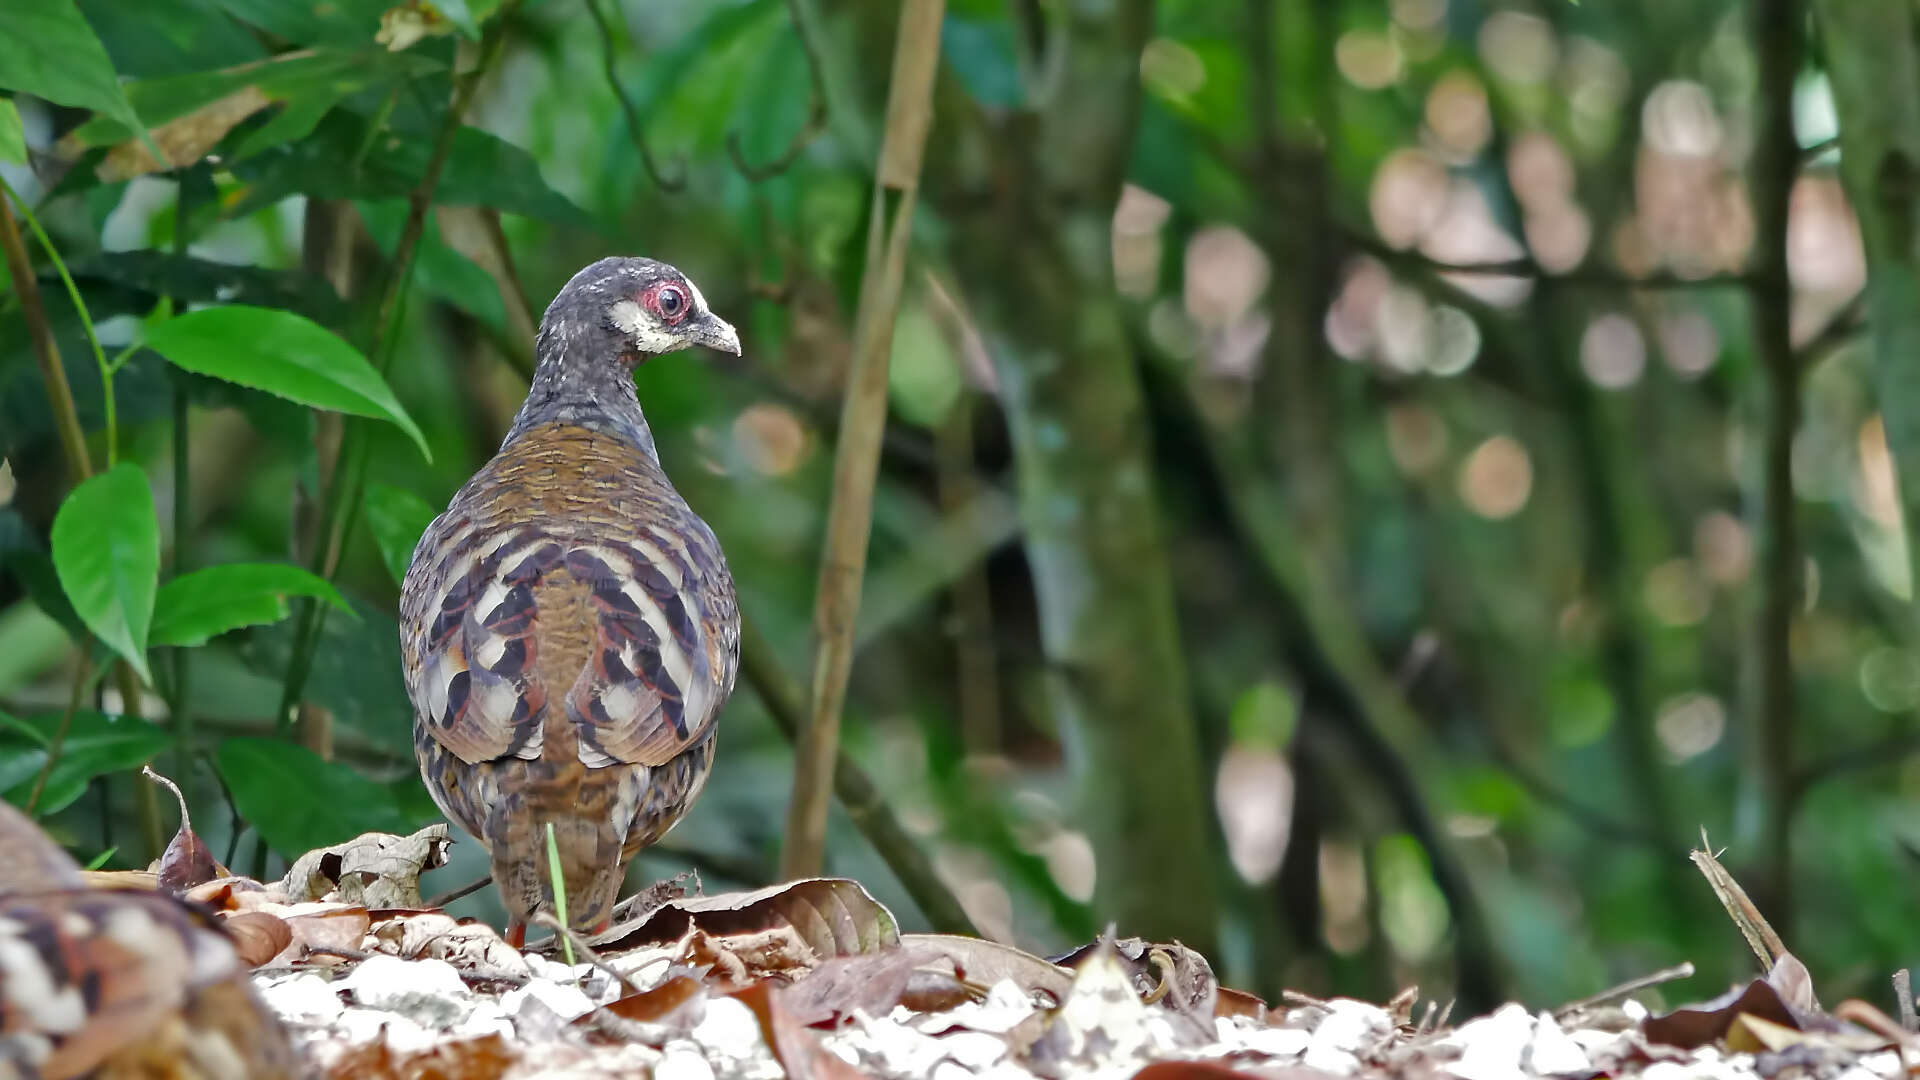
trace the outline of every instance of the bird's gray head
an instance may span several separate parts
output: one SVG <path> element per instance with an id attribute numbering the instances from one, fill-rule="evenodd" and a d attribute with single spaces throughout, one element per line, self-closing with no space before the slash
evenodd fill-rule
<path id="1" fill-rule="evenodd" d="M 596 261 L 578 272 L 558 293 L 544 314 L 536 340 L 536 366 L 528 397 L 508 435 L 508 443 L 530 428 L 549 422 L 577 423 L 611 431 L 651 450 L 653 444 L 636 396 L 631 370 L 651 357 L 699 345 L 737 355 L 741 352 L 736 329 L 712 313 L 699 289 L 674 266 L 643 257 L 613 257 Z"/>
<path id="2" fill-rule="evenodd" d="M 738 355 L 740 347 L 736 329 L 710 311 L 701 292 L 679 269 L 665 263 L 641 257 L 609 257 L 591 264 L 574 275 L 550 304 L 542 320 L 537 344 L 540 360 L 563 356 L 573 363 L 614 360 L 630 368 L 648 358 L 699 345 Z"/>

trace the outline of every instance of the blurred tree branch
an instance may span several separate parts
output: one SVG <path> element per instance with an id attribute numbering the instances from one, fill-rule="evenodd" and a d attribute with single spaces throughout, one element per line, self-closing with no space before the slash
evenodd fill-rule
<path id="1" fill-rule="evenodd" d="M 1217 939 L 1215 832 L 1211 824 L 1186 660 L 1180 649 L 1174 584 L 1155 490 L 1143 393 L 1107 253 L 1112 214 L 1136 135 L 1140 104 L 1139 57 L 1154 24 L 1152 3 L 1124 0 L 1099 10 L 1068 5 L 1048 27 L 1044 50 L 1059 48 L 1062 68 L 1057 91 L 1013 110 L 988 112 L 953 86 L 941 102 L 955 117 L 955 135 L 940 142 L 948 167 L 933 170 L 964 295 L 997 336 L 993 359 L 1014 449 L 1026 553 L 1037 598 L 1050 704 L 1061 721 L 1078 798 L 1073 821 L 1088 830 L 1098 865 L 1095 906 L 1126 934 L 1175 939 L 1208 953 Z"/>
<path id="2" fill-rule="evenodd" d="M 781 873 L 791 879 L 819 874 L 824 863 L 825 828 L 865 570 L 875 484 L 888 404 L 888 367 L 927 135 L 932 122 L 932 86 L 938 66 L 943 0 L 910 0 L 904 5 L 897 33 L 885 122 L 869 216 L 866 253 L 839 435 L 835 445 L 833 482 L 815 604 L 816 647 L 808 723 L 798 740 L 792 793 L 781 858 Z"/>
<path id="3" fill-rule="evenodd" d="M 677 159 L 676 176 L 669 177 L 660 170 L 647 141 L 644 125 L 618 77 L 615 46 L 610 22 L 599 7 L 599 0 L 582 0 L 597 29 L 602 46 L 602 57 L 605 79 L 620 106 L 632 142 L 639 155 L 644 170 L 661 191 L 676 192 L 684 189 L 687 179 L 685 157 Z"/>
<path id="4" fill-rule="evenodd" d="M 786 4 L 796 37 L 806 59 L 809 77 L 809 109 L 807 118 L 782 151 L 764 165 L 754 166 L 746 160 L 739 131 L 730 131 L 727 140 L 727 150 L 734 167 L 749 181 L 758 182 L 779 174 L 789 168 L 810 143 L 826 130 L 828 119 L 828 102 L 824 83 L 823 62 L 816 44 L 801 0 L 787 0 Z"/>
<path id="5" fill-rule="evenodd" d="M 1792 289 L 1788 265 L 1789 198 L 1802 161 L 1794 129 L 1793 94 L 1802 59 L 1805 12 L 1799 0 L 1757 0 L 1752 19 L 1759 91 L 1758 128 L 1750 165 L 1755 224 L 1753 284 L 1750 299 L 1753 341 L 1762 387 L 1763 468 L 1758 527 L 1760 610 L 1749 665 L 1755 695 L 1748 708 L 1757 724 L 1756 761 L 1764 812 L 1762 870 L 1758 885 L 1763 905 L 1777 925 L 1792 938 L 1791 841 L 1796 750 L 1794 665 L 1791 635 L 1805 573 L 1797 530 L 1792 451 L 1801 416 L 1800 385 L 1802 371 L 1791 342 Z"/>

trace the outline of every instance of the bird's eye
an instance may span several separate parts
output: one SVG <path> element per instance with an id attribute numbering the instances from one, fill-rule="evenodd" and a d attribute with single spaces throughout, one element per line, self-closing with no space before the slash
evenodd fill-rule
<path id="1" fill-rule="evenodd" d="M 666 285 L 659 290 L 656 301 L 660 314 L 668 320 L 675 320 L 684 315 L 689 305 L 689 301 L 685 290 L 675 285 Z"/>

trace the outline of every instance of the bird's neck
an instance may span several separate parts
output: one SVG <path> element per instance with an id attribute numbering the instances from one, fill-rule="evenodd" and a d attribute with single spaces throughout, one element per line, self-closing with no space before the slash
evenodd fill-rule
<path id="1" fill-rule="evenodd" d="M 657 462 L 658 456 L 650 428 L 643 413 L 630 371 L 613 359 L 611 350 L 578 342 L 557 342 L 544 328 L 538 340 L 536 367 L 528 394 L 503 443 L 505 447 L 536 426 L 556 423 L 581 426 L 616 436 L 636 446 Z M 585 356 L 572 356 L 569 346 L 593 350 Z"/>

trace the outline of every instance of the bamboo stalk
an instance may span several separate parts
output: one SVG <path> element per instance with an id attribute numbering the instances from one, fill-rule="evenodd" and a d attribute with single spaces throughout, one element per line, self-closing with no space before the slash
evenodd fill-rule
<path id="1" fill-rule="evenodd" d="M 931 123 L 933 78 L 936 71 L 944 0 L 907 0 L 898 29 L 885 127 L 869 221 L 867 256 L 855 326 L 852 362 L 836 449 L 834 482 L 815 608 L 816 649 L 809 721 L 800 735 L 780 873 L 789 878 L 818 875 L 824 862 L 826 815 L 831 794 L 865 564 L 879 452 L 886 421 L 889 356 L 927 133 Z"/>

